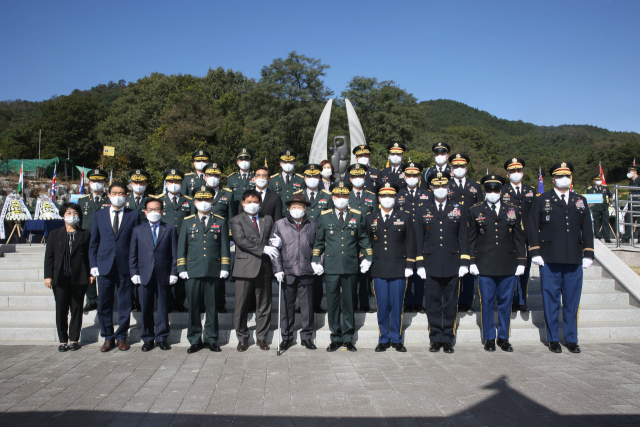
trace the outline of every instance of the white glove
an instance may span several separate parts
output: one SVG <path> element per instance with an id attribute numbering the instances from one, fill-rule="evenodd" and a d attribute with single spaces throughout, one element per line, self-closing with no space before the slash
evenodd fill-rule
<path id="1" fill-rule="evenodd" d="M 525 266 L 520 265 L 519 267 L 518 265 L 515 274 L 517 276 L 522 276 L 524 274 L 525 270 Z"/>
<path id="2" fill-rule="evenodd" d="M 411 277 L 414 273 L 413 274 L 413 269 L 409 268 L 405 268 L 405 276 L 406 278 Z"/>
<path id="3" fill-rule="evenodd" d="M 178 280 L 178 276 L 176 276 L 170 275 L 169 281 L 170 285 L 174 285 L 176 284 Z"/>
<path id="4" fill-rule="evenodd" d="M 131 277 L 131 282 L 136 285 L 140 285 L 141 283 L 141 279 L 139 275 L 135 275 Z"/>
<path id="5" fill-rule="evenodd" d="M 188 280 L 189 278 L 188 273 L 186 272 L 180 272 L 179 275 L 180 278 L 184 280 Z"/>
<path id="6" fill-rule="evenodd" d="M 323 266 L 321 264 L 315 263 L 311 263 L 312 269 L 313 269 L 315 274 L 318 275 L 322 275 L 324 272 Z"/>
<path id="7" fill-rule="evenodd" d="M 224 270 L 221 270 L 220 274 L 220 278 L 223 279 L 225 279 L 229 277 L 229 272 Z"/>
<path id="8" fill-rule="evenodd" d="M 585 258 L 587 257 L 583 258 L 583 269 L 587 269 L 592 265 L 593 261 L 591 258 Z"/>
<path id="9" fill-rule="evenodd" d="M 269 240 L 271 246 L 275 246 L 274 247 L 279 249 L 282 245 L 282 241 L 278 235 L 277 234 L 273 234 L 275 235 Z"/>
<path id="10" fill-rule="evenodd" d="M 476 264 L 472 264 L 470 267 L 470 273 L 475 276 L 480 274 Z"/>
<path id="11" fill-rule="evenodd" d="M 275 247 L 271 246 L 265 246 L 263 250 L 263 254 L 266 254 L 272 259 L 278 258 L 279 254 L 278 250 Z"/>
<path id="12" fill-rule="evenodd" d="M 284 277 L 284 272 L 277 272 L 279 273 L 275 273 L 275 277 L 279 284 L 280 283 L 283 281 Z"/>
<path id="13" fill-rule="evenodd" d="M 421 267 L 417 269 L 417 275 L 423 280 L 427 279 L 426 278 L 426 271 L 424 267 Z"/>
<path id="14" fill-rule="evenodd" d="M 532 258 L 532 263 L 538 266 L 544 266 L 544 261 L 541 256 L 536 256 Z"/>
<path id="15" fill-rule="evenodd" d="M 369 269 L 371 265 L 371 262 L 365 259 L 363 259 L 360 264 L 360 270 L 362 274 L 366 273 Z"/>
<path id="16" fill-rule="evenodd" d="M 464 266 L 461 266 L 459 269 L 459 277 L 463 277 L 465 275 L 469 272 L 469 268 Z"/>
<path id="17" fill-rule="evenodd" d="M 97 277 L 99 276 L 99 272 L 97 267 L 93 268 L 91 268 L 90 273 L 93 277 Z"/>

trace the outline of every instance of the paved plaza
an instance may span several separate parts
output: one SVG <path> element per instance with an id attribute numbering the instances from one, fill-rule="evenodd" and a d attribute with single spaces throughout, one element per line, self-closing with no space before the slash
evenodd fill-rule
<path id="1" fill-rule="evenodd" d="M 136 344 L 130 351 L 101 354 L 98 345 L 89 345 L 76 352 L 59 353 L 55 345 L 0 345 L 0 426 L 189 426 L 212 425 L 273 426 L 284 425 L 309 426 L 320 425 L 381 426 L 392 425 L 455 426 L 640 425 L 640 343 L 622 344 L 584 344 L 582 354 L 552 354 L 542 344 L 516 345 L 514 353 L 487 353 L 479 345 L 458 345 L 454 355 L 429 353 L 426 346 L 409 346 L 409 353 L 376 353 L 370 348 L 361 348 L 356 354 L 341 350 L 331 355 L 323 350 L 309 351 L 297 346 L 278 357 L 275 351 L 263 352 L 253 346 L 245 353 L 237 353 L 233 347 L 227 345 L 220 354 L 204 350 L 188 356 L 184 347 L 175 347 L 167 352 L 156 349 L 144 354 Z"/>

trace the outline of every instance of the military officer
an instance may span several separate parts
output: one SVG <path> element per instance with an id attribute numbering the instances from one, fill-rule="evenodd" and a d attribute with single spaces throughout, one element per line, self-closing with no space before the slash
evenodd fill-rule
<path id="1" fill-rule="evenodd" d="M 640 187 L 640 167 L 633 165 L 628 167 L 628 172 L 627 177 L 630 181 L 629 186 Z M 628 213 L 625 216 L 625 223 L 638 223 L 639 217 L 638 210 L 640 210 L 640 205 L 629 203 Z M 636 226 L 625 225 L 625 232 L 621 241 L 623 243 L 629 243 L 632 238 L 638 234 L 635 231 L 632 236 L 632 230 Z M 629 200 L 637 201 L 640 200 L 640 190 L 634 189 L 629 189 Z M 640 244 L 640 239 L 638 241 Z"/>
<path id="2" fill-rule="evenodd" d="M 382 170 L 380 173 L 379 185 L 381 186 L 387 182 L 396 184 L 401 189 L 405 187 L 404 175 L 402 171 L 402 166 L 403 156 L 406 149 L 405 145 L 398 143 L 388 144 L 387 151 L 388 149 L 388 156 L 389 166 Z"/>
<path id="3" fill-rule="evenodd" d="M 192 154 L 192 158 L 195 171 L 196 172 L 186 173 L 182 184 L 181 193 L 190 197 L 193 197 L 194 189 L 197 189 L 201 186 L 206 185 L 204 168 L 206 164 L 210 162 L 211 156 L 208 150 L 197 150 Z"/>
<path id="4" fill-rule="evenodd" d="M 373 260 L 371 274 L 374 279 L 374 292 L 376 299 L 379 330 L 379 343 L 374 351 L 381 352 L 391 347 L 395 348 L 397 352 L 406 352 L 402 337 L 402 322 L 403 306 L 407 284 L 406 278 L 413 275 L 415 264 L 416 249 L 414 232 L 415 228 L 412 219 L 412 215 L 395 207 L 397 194 L 399 189 L 395 184 L 385 183 L 378 191 L 381 208 L 366 217 L 366 227 L 368 236 L 372 246 Z"/>
<path id="5" fill-rule="evenodd" d="M 365 218 L 358 210 L 348 209 L 351 184 L 343 182 L 338 182 L 331 185 L 333 209 L 324 210 L 318 220 L 318 229 L 313 249 L 312 266 L 316 274 L 321 275 L 324 271 L 327 297 L 328 321 L 331 332 L 331 343 L 326 351 L 333 352 L 343 346 L 349 351 L 358 351 L 352 342 L 355 326 L 353 307 L 354 286 L 356 286 L 358 271 L 365 274 L 371 266 L 372 254 L 371 246 L 365 228 Z M 363 251 L 365 255 L 358 267 L 359 252 Z M 340 316 L 341 306 L 343 313 L 344 328 L 341 327 Z M 324 266 L 319 263 L 324 253 Z"/>
<path id="6" fill-rule="evenodd" d="M 129 172 L 129 174 L 131 185 L 131 192 L 126 196 L 125 203 L 125 207 L 138 211 L 139 213 L 141 223 L 147 222 L 147 220 L 144 212 L 145 208 L 145 203 L 148 197 L 149 197 L 146 191 L 150 177 L 149 173 L 142 169 L 137 169 Z"/>
<path id="7" fill-rule="evenodd" d="M 504 165 L 508 178 L 510 182 L 505 185 L 502 191 L 502 201 L 519 207 L 523 219 L 523 223 L 526 224 L 531 207 L 535 198 L 540 193 L 534 188 L 522 183 L 523 175 L 523 169 L 525 166 L 525 160 L 515 157 L 506 161 Z M 531 264 L 531 257 L 528 253 L 527 258 L 527 262 L 524 274 L 516 278 L 516 287 L 512 310 L 514 312 L 519 311 L 523 313 L 529 312 L 526 302 L 528 293 L 528 286 Z"/>
<path id="8" fill-rule="evenodd" d="M 232 210 L 231 218 L 239 213 L 239 206 L 244 192 L 249 189 L 255 189 L 254 174 L 250 169 L 253 155 L 253 150 L 246 148 L 239 148 L 235 154 L 239 171 L 231 174 L 227 177 L 227 187 L 233 191 Z"/>
<path id="9" fill-rule="evenodd" d="M 413 221 L 419 206 L 429 201 L 434 196 L 425 189 L 419 187 L 420 176 L 422 171 L 422 167 L 419 163 L 413 162 L 403 164 L 403 171 L 405 176 L 406 188 L 400 190 L 397 195 L 396 202 L 396 207 L 410 214 Z M 404 311 L 425 313 L 424 305 L 424 280 L 416 274 L 416 268 L 414 263 L 414 274 L 407 278 L 407 286 L 404 301 Z"/>
<path id="10" fill-rule="evenodd" d="M 421 182 L 421 188 L 429 190 L 428 180 L 428 176 L 433 172 L 446 172 L 452 175 L 452 169 L 447 163 L 448 158 L 448 154 L 451 150 L 450 146 L 444 142 L 437 142 L 432 145 L 432 150 L 434 154 L 435 165 L 426 169 L 423 174 L 423 178 Z"/>
<path id="11" fill-rule="evenodd" d="M 365 177 L 365 182 L 364 189 L 377 194 L 378 180 L 380 176 L 380 170 L 371 166 L 370 161 L 371 147 L 366 144 L 355 146 L 352 151 L 355 156 L 356 162 L 357 163 L 368 167 Z M 344 178 L 344 182 L 350 182 L 350 175 L 348 170 L 346 170 Z"/>
<path id="12" fill-rule="evenodd" d="M 416 264 L 419 268 L 417 272 L 425 281 L 426 309 L 429 324 L 430 352 L 437 352 L 443 347 L 445 353 L 454 353 L 453 346 L 456 328 L 458 295 L 460 278 L 467 274 L 470 260 L 468 239 L 467 206 L 452 203 L 447 199 L 450 176 L 447 172 L 439 172 L 433 171 L 428 179 L 433 199 L 419 207 L 415 219 L 418 230 L 416 231 L 417 251 Z"/>
<path id="13" fill-rule="evenodd" d="M 82 229 L 91 232 L 92 228 L 93 220 L 96 211 L 103 209 L 108 209 L 111 205 L 107 192 L 105 192 L 105 185 L 109 176 L 106 171 L 99 169 L 93 169 L 86 174 L 89 181 L 90 194 L 79 197 L 78 203 L 82 212 Z M 95 280 L 93 283 L 88 286 L 86 293 L 86 304 L 83 309 L 85 315 L 93 310 L 97 310 L 98 303 L 97 284 Z"/>
<path id="14" fill-rule="evenodd" d="M 177 265 L 179 277 L 186 281 L 186 290 L 188 295 L 189 315 L 189 321 L 187 337 L 190 343 L 189 354 L 196 352 L 206 346 L 213 352 L 220 352 L 221 348 L 217 344 L 219 331 L 216 301 L 216 289 L 220 284 L 220 280 L 228 277 L 230 269 L 230 241 L 227 220 L 218 214 L 211 214 L 213 195 L 212 191 L 206 186 L 201 186 L 194 194 L 197 213 L 184 218 L 178 240 Z M 205 310 L 205 322 L 203 331 L 200 315 L 200 309 L 204 304 Z"/>
<path id="15" fill-rule="evenodd" d="M 526 234 L 519 209 L 514 205 L 500 201 L 505 179 L 498 175 L 487 175 L 480 181 L 486 193 L 486 202 L 480 202 L 471 207 L 468 214 L 470 255 L 471 259 L 470 274 L 479 277 L 479 291 L 481 310 L 482 337 L 485 341 L 484 350 L 492 352 L 496 350 L 496 329 L 494 319 L 494 306 L 497 298 L 499 323 L 497 335 L 497 344 L 504 351 L 512 353 L 513 349 L 509 341 L 512 300 L 514 295 L 515 277 L 523 274 L 526 266 Z"/>
<path id="16" fill-rule="evenodd" d="M 594 257 L 594 239 L 590 211 L 585 198 L 570 190 L 573 167 L 570 163 L 562 162 L 555 165 L 549 170 L 554 184 L 554 189 L 535 198 L 526 225 L 532 262 L 540 267 L 540 273 L 547 338 L 550 352 L 558 353 L 562 351 L 559 341 L 558 314 L 562 295 L 563 331 L 568 350 L 573 353 L 579 353 L 578 338 L 578 312 L 583 281 L 583 269 L 590 268 Z"/>
<path id="17" fill-rule="evenodd" d="M 183 172 L 177 169 L 167 169 L 164 173 L 164 179 L 166 183 L 166 193 L 155 196 L 163 203 L 164 211 L 162 221 L 171 226 L 175 227 L 179 238 L 182 223 L 185 217 L 193 215 L 196 211 L 192 198 L 181 193 L 184 176 Z M 169 296 L 168 307 L 169 312 L 174 310 L 178 312 L 186 312 L 188 311 L 184 304 L 186 297 L 185 285 L 184 280 L 180 279 L 172 288 L 172 292 Z"/>
<path id="18" fill-rule="evenodd" d="M 590 205 L 590 210 L 593 217 L 595 238 L 600 239 L 604 237 L 605 243 L 611 243 L 610 237 L 609 212 L 609 206 L 613 197 L 613 193 L 603 183 L 603 179 L 601 175 L 596 175 L 593 179 L 593 185 L 588 187 L 587 194 L 602 194 L 603 202 Z"/>
<path id="19" fill-rule="evenodd" d="M 294 173 L 295 163 L 297 153 L 292 150 L 285 150 L 279 153 L 280 159 L 280 165 L 282 169 L 281 173 L 275 174 L 270 177 L 269 189 L 277 193 L 281 197 L 282 205 L 282 216 L 287 217 L 289 208 L 286 202 L 289 201 L 293 193 L 304 188 L 304 178 L 302 175 Z"/>

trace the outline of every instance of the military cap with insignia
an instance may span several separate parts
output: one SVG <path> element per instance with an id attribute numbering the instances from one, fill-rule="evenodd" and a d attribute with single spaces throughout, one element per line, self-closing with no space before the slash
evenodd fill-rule
<path id="1" fill-rule="evenodd" d="M 183 180 L 185 175 L 183 172 L 178 169 L 166 169 L 163 175 L 164 175 L 164 180 Z"/>
<path id="2" fill-rule="evenodd" d="M 357 163 L 350 165 L 347 169 L 351 177 L 352 176 L 359 176 L 366 175 L 367 169 L 368 171 L 368 166 Z"/>
<path id="3" fill-rule="evenodd" d="M 90 179 L 104 179 L 106 180 L 109 176 L 107 172 L 103 170 L 99 169 L 92 169 L 94 170 L 90 170 L 87 174 L 87 178 Z"/>
<path id="4" fill-rule="evenodd" d="M 420 163 L 413 162 L 409 162 L 402 165 L 402 169 L 406 176 L 407 175 L 419 175 L 422 171 L 423 169 Z"/>
<path id="5" fill-rule="evenodd" d="M 347 195 L 351 192 L 353 188 L 351 184 L 341 181 L 339 182 L 335 182 L 331 184 L 330 189 L 331 193 L 334 194 L 342 194 Z"/>
<path id="6" fill-rule="evenodd" d="M 222 165 L 217 163 L 207 163 L 204 167 L 203 171 L 205 174 L 212 175 L 220 175 L 222 174 L 224 169 Z"/>
<path id="7" fill-rule="evenodd" d="M 499 175 L 485 175 L 481 180 L 481 184 L 486 188 L 497 188 L 501 189 L 505 184 L 506 182 L 505 178 Z"/>
<path id="8" fill-rule="evenodd" d="M 570 163 L 566 162 L 562 162 L 554 165 L 550 168 L 550 175 L 553 176 L 562 176 L 571 175 L 573 171 L 573 165 Z"/>
<path id="9" fill-rule="evenodd" d="M 628 166 L 628 171 L 635 170 L 636 172 L 640 172 L 640 166 L 633 165 L 629 165 L 631 166 Z"/>
<path id="10" fill-rule="evenodd" d="M 450 179 L 450 175 L 448 172 L 432 171 L 427 178 L 427 181 L 429 185 L 443 185 L 448 183 Z"/>
<path id="11" fill-rule="evenodd" d="M 319 164 L 308 164 L 304 166 L 304 174 L 307 175 L 313 176 L 318 175 L 320 174 L 322 169 Z"/>
<path id="12" fill-rule="evenodd" d="M 279 157 L 281 161 L 286 162 L 296 161 L 297 154 L 295 151 L 291 150 L 284 150 L 279 153 Z"/>
<path id="13" fill-rule="evenodd" d="M 195 161 L 209 161 L 211 157 L 211 155 L 209 151 L 205 150 L 196 150 L 192 155 L 192 160 Z"/>
<path id="14" fill-rule="evenodd" d="M 129 172 L 129 176 L 131 181 L 146 181 L 150 179 L 150 174 L 146 171 L 142 169 L 137 169 Z"/>
<path id="15" fill-rule="evenodd" d="M 525 166 L 525 162 L 524 160 L 520 158 L 515 157 L 508 160 L 504 163 L 504 169 L 508 171 L 512 169 L 517 169 L 524 168 Z"/>
<path id="16" fill-rule="evenodd" d="M 591 179 L 595 181 L 598 180 L 602 180 L 602 176 L 599 174 L 597 175 L 596 175 Z"/>
<path id="17" fill-rule="evenodd" d="M 379 196 L 390 195 L 394 196 L 400 191 L 400 187 L 398 185 L 391 183 L 387 182 L 382 186 L 378 189 L 378 194 Z"/>
<path id="18" fill-rule="evenodd" d="M 235 155 L 237 159 L 246 158 L 251 159 L 253 156 L 253 150 L 246 148 L 241 148 L 236 151 Z"/>
<path id="19" fill-rule="evenodd" d="M 433 153 L 439 153 L 437 154 L 448 153 L 451 149 L 451 148 L 447 143 L 443 142 L 438 142 L 432 145 L 432 149 Z"/>
<path id="20" fill-rule="evenodd" d="M 449 156 L 448 160 L 450 164 L 455 165 L 464 165 L 468 164 L 470 161 L 470 157 L 464 154 L 458 153 L 457 154 L 453 154 Z"/>
<path id="21" fill-rule="evenodd" d="M 213 198 L 214 196 L 215 191 L 210 188 L 211 187 L 205 186 L 200 186 L 195 190 L 194 195 L 194 199 L 201 198 Z"/>
<path id="22" fill-rule="evenodd" d="M 387 149 L 389 153 L 401 154 L 405 152 L 406 150 L 406 146 L 400 143 L 392 143 L 387 146 Z"/>
<path id="23" fill-rule="evenodd" d="M 370 154 L 371 152 L 371 148 L 370 146 L 366 144 L 362 144 L 355 147 L 352 151 L 352 153 L 356 156 L 364 155 L 366 154 Z"/>

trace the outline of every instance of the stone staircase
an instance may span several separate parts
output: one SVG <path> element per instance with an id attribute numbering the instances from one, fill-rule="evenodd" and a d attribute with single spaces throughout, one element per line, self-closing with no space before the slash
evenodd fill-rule
<path id="1" fill-rule="evenodd" d="M 0 343 L 56 343 L 55 310 L 53 293 L 43 285 L 43 267 L 44 245 L 4 245 L 4 256 L 0 258 Z M 640 339 L 640 308 L 631 305 L 630 295 L 619 286 L 614 279 L 604 277 L 603 267 L 595 263 L 585 274 L 579 317 L 579 341 L 615 341 Z M 511 323 L 511 341 L 516 342 L 538 342 L 546 340 L 538 269 L 534 265 L 530 281 L 528 304 L 532 312 L 525 314 L 513 313 Z M 475 314 L 459 314 L 457 337 L 457 343 L 481 343 L 479 298 L 475 296 Z M 408 346 L 428 343 L 428 322 L 425 314 L 405 313 L 403 317 L 405 342 Z M 357 343 L 365 347 L 374 347 L 378 339 L 378 330 L 376 314 L 356 313 Z M 233 282 L 227 282 L 227 313 L 219 315 L 221 344 L 237 342 L 232 320 L 235 303 L 235 287 Z M 170 313 L 171 333 L 168 342 L 186 345 L 187 313 Z M 98 317 L 94 311 L 83 317 L 82 341 L 86 343 L 100 341 Z M 325 314 L 316 314 L 316 338 L 318 345 L 328 345 L 330 333 Z M 139 342 L 141 313 L 133 312 L 132 316 L 130 338 L 131 343 Z M 277 324 L 277 283 L 273 281 L 273 292 L 272 330 L 269 337 L 272 341 Z M 255 316 L 250 314 L 249 323 L 252 335 L 255 325 Z M 297 316 L 295 328 L 299 330 L 299 314 Z M 114 312 L 114 322 L 118 318 Z"/>

